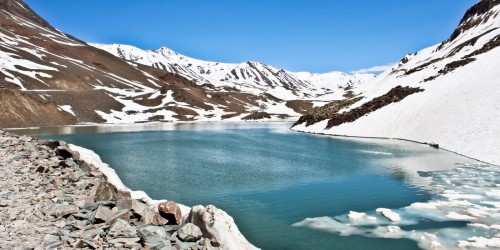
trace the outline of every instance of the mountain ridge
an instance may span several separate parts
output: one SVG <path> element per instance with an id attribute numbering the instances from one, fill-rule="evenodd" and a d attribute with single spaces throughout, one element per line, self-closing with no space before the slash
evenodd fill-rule
<path id="1" fill-rule="evenodd" d="M 200 85 L 205 84 L 210 84 L 216 86 L 228 86 L 240 88 L 244 91 L 253 92 L 252 88 L 260 89 L 271 88 L 284 88 L 284 92 L 290 92 L 281 96 L 276 93 L 277 97 L 285 99 L 288 97 L 299 98 L 307 98 L 322 95 L 329 92 L 333 92 L 332 88 L 346 87 L 354 85 L 358 85 L 374 77 L 374 74 L 358 74 L 352 75 L 338 71 L 334 71 L 325 73 L 293 72 L 289 71 L 273 66 L 253 61 L 247 61 L 239 63 L 226 63 L 202 60 L 183 55 L 167 47 L 162 47 L 156 50 L 144 50 L 130 45 L 116 44 L 101 44 L 91 43 L 90 45 L 104 50 L 118 57 L 128 61 L 139 63 L 168 71 L 182 76 L 195 82 Z"/>

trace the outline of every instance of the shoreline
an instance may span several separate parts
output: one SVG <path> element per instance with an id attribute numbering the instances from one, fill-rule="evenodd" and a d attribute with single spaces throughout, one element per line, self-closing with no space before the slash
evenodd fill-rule
<path id="1" fill-rule="evenodd" d="M 358 136 L 349 135 L 331 134 L 319 132 L 312 132 L 300 130 L 293 129 L 291 126 L 290 130 L 297 132 L 306 134 L 326 136 L 339 138 L 350 139 L 348 138 L 361 139 L 366 139 L 389 140 L 393 140 L 404 141 L 423 145 L 427 145 L 427 146 L 435 148 L 439 150 L 443 150 L 457 155 L 465 157 L 469 159 L 477 161 L 491 166 L 500 167 L 500 165 L 495 164 L 484 161 L 452 150 L 447 149 L 442 147 L 437 144 L 427 142 L 423 142 L 415 140 L 407 139 L 403 138 L 383 137 Z M 437 147 L 434 145 L 438 145 Z"/>
<path id="2" fill-rule="evenodd" d="M 168 225 L 171 219 L 166 219 L 159 205 L 168 203 L 167 200 L 153 200 L 144 191 L 133 191 L 124 185 L 114 170 L 107 164 L 102 162 L 99 156 L 90 150 L 60 141 L 47 141 L 29 136 L 22 136 L 0 129 L 0 152 L 15 156 L 14 160 L 3 158 L 0 164 L 8 174 L 15 175 L 19 172 L 16 168 L 21 168 L 23 173 L 36 176 L 42 180 L 48 179 L 49 185 L 65 184 L 64 193 L 81 193 L 68 202 L 68 198 L 45 200 L 41 207 L 45 214 L 40 216 L 39 223 L 50 225 L 55 220 L 64 227 L 60 230 L 55 229 L 44 235 L 31 232 L 29 246 L 36 249 L 54 249 L 60 247 L 87 247 L 94 250 L 98 247 L 111 248 L 125 247 L 135 249 L 146 247 L 153 249 L 160 249 L 162 245 L 168 249 L 257 249 L 239 231 L 232 217 L 223 211 L 211 205 L 188 207 L 174 202 L 179 215 L 175 219 L 178 225 Z M 24 159 L 25 164 L 17 164 L 16 159 L 20 158 L 26 146 L 33 151 L 32 155 L 44 160 Z M 194 241 L 182 239 L 181 234 L 188 225 L 199 233 Z M 6 212 L 24 210 L 20 207 L 16 207 L 16 203 L 3 198 L 0 208 L 6 209 Z M 14 223 L 0 222 L 0 240 L 2 231 L 12 234 L 9 230 L 12 223 L 17 226 L 25 224 L 25 218 Z M 73 232 L 63 228 L 72 223 L 86 224 L 84 228 L 72 225 Z M 91 190 L 80 190 L 83 181 L 91 183 Z M 126 231 L 130 234 L 122 235 L 113 233 L 115 228 Z M 107 194 L 109 199 L 101 200 L 96 198 L 103 193 Z M 50 186 L 38 192 L 47 193 L 54 187 Z M 9 190 L 9 186 L 0 181 L 3 190 Z M 98 231 L 97 235 L 88 233 L 87 228 Z M 69 175 L 78 172 L 78 178 Z M 26 201 L 34 197 L 21 197 Z M 8 238 L 3 240 L 7 242 L 16 240 Z M 69 211 L 58 211 L 64 208 L 69 208 Z M 55 213 L 46 212 L 55 208 Z M 28 247 L 27 243 L 17 242 Z M 13 165 L 15 169 L 6 169 Z M 57 184 L 52 184 L 57 177 Z M 31 166 L 28 170 L 25 165 Z"/>

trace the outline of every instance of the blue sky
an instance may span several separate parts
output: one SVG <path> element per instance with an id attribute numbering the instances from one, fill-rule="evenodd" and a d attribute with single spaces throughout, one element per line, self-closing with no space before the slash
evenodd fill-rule
<path id="1" fill-rule="evenodd" d="M 218 0 L 212 1 L 184 0 L 25 0 L 33 9 L 57 28 L 88 42 L 129 44 L 145 49 L 155 49 L 165 46 L 186 55 L 199 59 L 226 62 L 258 61 L 294 71 L 326 72 L 336 70 L 349 72 L 360 69 L 396 62 L 407 53 L 412 53 L 446 39 L 457 25 L 467 8 L 473 5 L 477 0 L 444 1 L 438 0 L 416 0 L 412 1 L 384 0 L 331 1 L 327 0 Z"/>

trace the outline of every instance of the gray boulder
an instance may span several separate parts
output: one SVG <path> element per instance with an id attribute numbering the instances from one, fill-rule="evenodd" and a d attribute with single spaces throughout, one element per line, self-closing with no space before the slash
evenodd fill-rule
<path id="1" fill-rule="evenodd" d="M 106 222 L 110 220 L 114 217 L 114 213 L 107 207 L 103 206 L 99 206 L 93 214 L 90 219 L 92 223 L 101 223 Z"/>
<path id="2" fill-rule="evenodd" d="M 187 223 L 187 224 L 177 231 L 177 235 L 180 240 L 187 242 L 195 242 L 202 238 L 202 233 L 201 229 L 197 226 L 191 223 Z"/>
<path id="3" fill-rule="evenodd" d="M 160 237 L 155 235 L 151 235 L 143 238 L 144 245 L 152 250 L 159 250 L 163 248 L 169 247 L 171 246 L 171 242 Z"/>
<path id="4" fill-rule="evenodd" d="M 121 219 L 117 219 L 114 224 L 110 227 L 108 234 L 113 237 L 128 237 L 132 238 L 137 236 L 137 232 L 135 228 L 133 227 L 127 222 Z"/>
<path id="5" fill-rule="evenodd" d="M 139 232 L 143 237 L 152 236 L 158 236 L 162 238 L 166 238 L 167 236 L 167 232 L 166 234 L 165 228 L 158 226 L 147 226 L 140 229 Z"/>

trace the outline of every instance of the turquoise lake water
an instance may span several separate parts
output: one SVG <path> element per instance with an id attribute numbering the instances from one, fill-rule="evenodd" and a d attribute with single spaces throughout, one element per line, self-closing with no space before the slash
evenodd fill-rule
<path id="1" fill-rule="evenodd" d="M 445 151 L 414 143 L 389 140 L 361 139 L 348 139 L 304 134 L 287 130 L 291 123 L 200 123 L 196 124 L 142 125 L 127 127 L 95 127 L 44 129 L 27 133 L 54 133 L 40 137 L 62 140 L 91 149 L 101 156 L 102 160 L 115 169 L 125 185 L 134 190 L 145 190 L 152 198 L 173 200 L 186 205 L 213 204 L 229 213 L 248 240 L 262 249 L 418 249 L 417 243 L 407 239 L 385 239 L 360 236 L 344 236 L 291 225 L 305 219 L 323 216 L 336 216 L 354 211 L 371 211 L 379 207 L 400 208 L 415 202 L 429 200 L 432 196 L 425 182 L 417 175 L 418 170 L 452 169 L 458 162 L 471 162 L 471 160 Z"/>

